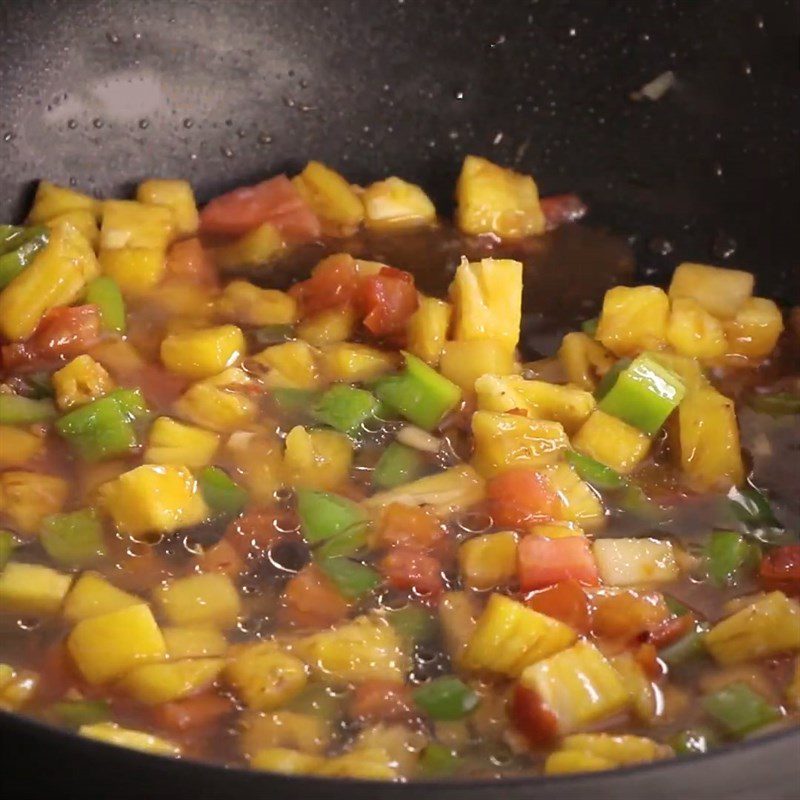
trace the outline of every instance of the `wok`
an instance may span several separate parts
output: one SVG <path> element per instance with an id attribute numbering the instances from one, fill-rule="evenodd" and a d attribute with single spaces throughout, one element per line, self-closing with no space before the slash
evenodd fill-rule
<path id="1" fill-rule="evenodd" d="M 800 73 L 797 68 L 797 9 L 792 0 L 645 0 L 641 2 L 532 0 L 271 0 L 267 2 L 195 0 L 32 0 L 0 5 L 0 218 L 19 218 L 40 176 L 105 194 L 126 193 L 143 176 L 189 177 L 201 198 L 282 170 L 298 169 L 309 156 L 325 161 L 360 183 L 394 172 L 427 187 L 441 212 L 447 212 L 460 159 L 472 152 L 535 174 L 543 194 L 578 191 L 591 208 L 589 223 L 629 234 L 643 278 L 663 282 L 679 259 L 732 263 L 757 273 L 758 291 L 788 303 L 798 302 Z M 3 784 L 10 797 L 204 798 L 252 797 L 361 798 L 547 798 L 592 796 L 596 798 L 790 798 L 800 790 L 800 734 L 774 734 L 693 759 L 585 776 L 403 786 L 277 777 L 186 762 L 172 762 L 89 742 L 10 715 L 2 715 Z M 630 94 L 668 70 L 676 81 L 660 100 L 632 99 Z"/>

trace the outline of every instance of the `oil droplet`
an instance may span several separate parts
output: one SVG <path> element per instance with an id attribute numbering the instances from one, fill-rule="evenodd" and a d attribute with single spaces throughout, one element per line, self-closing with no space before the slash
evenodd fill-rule
<path id="1" fill-rule="evenodd" d="M 144 129 L 143 130 L 148 128 L 150 124 L 149 120 L 145 118 L 141 119 L 140 119 L 138 124 L 140 129 Z"/>
<path id="2" fill-rule="evenodd" d="M 724 231 L 718 231 L 712 245 L 712 253 L 714 257 L 720 260 L 730 258 L 736 252 L 737 246 L 736 240 Z"/>
<path id="3" fill-rule="evenodd" d="M 69 119 L 67 123 L 67 127 L 70 129 L 76 129 L 78 125 L 78 124 L 77 120 L 73 119 Z"/>
<path id="4" fill-rule="evenodd" d="M 3 141 L 6 142 L 11 142 L 14 138 L 14 134 L 11 132 L 6 132 L 3 136 Z"/>
<path id="5" fill-rule="evenodd" d="M 489 48 L 492 49 L 496 48 L 504 44 L 507 40 L 505 34 L 500 34 L 494 41 L 489 43 Z"/>
<path id="6" fill-rule="evenodd" d="M 241 139 L 246 137 L 246 130 L 239 128 L 236 133 L 237 137 Z"/>
<path id="7" fill-rule="evenodd" d="M 463 100 L 465 96 L 464 92 L 460 90 L 456 90 L 454 93 L 454 99 L 455 99 L 459 101 Z"/>
<path id="8" fill-rule="evenodd" d="M 221 146 L 220 150 L 223 156 L 227 158 L 233 158 L 235 154 L 231 148 L 226 146 Z"/>
<path id="9" fill-rule="evenodd" d="M 121 40 L 118 34 L 109 31 L 106 35 L 108 41 L 113 44 L 118 44 Z"/>
<path id="10" fill-rule="evenodd" d="M 743 73 L 746 77 L 752 77 L 752 66 L 749 62 L 745 61 L 742 65 L 742 69 Z"/>
<path id="11" fill-rule="evenodd" d="M 306 79 L 302 79 L 299 81 L 299 85 L 301 89 L 305 89 L 309 87 L 309 83 Z"/>
<path id="12" fill-rule="evenodd" d="M 135 40 L 139 40 L 143 37 L 142 36 L 141 32 L 136 32 L 132 35 Z"/>
<path id="13" fill-rule="evenodd" d="M 502 141 L 504 136 L 503 132 L 497 132 L 492 141 L 492 144 L 495 146 L 499 145 Z"/>
<path id="14" fill-rule="evenodd" d="M 258 135 L 257 141 L 261 144 L 267 145 L 273 143 L 273 138 L 270 134 L 262 132 Z"/>
<path id="15" fill-rule="evenodd" d="M 95 118 L 92 123 L 95 128 L 97 129 L 101 129 L 104 125 L 104 121 L 100 118 Z"/>
<path id="16" fill-rule="evenodd" d="M 663 237 L 655 236 L 650 239 L 647 244 L 648 250 L 655 255 L 663 256 L 667 256 L 672 253 L 674 248 L 672 242 Z"/>
<path id="17" fill-rule="evenodd" d="M 716 178 L 722 178 L 724 174 L 723 165 L 718 162 L 714 163 L 713 171 Z"/>
<path id="18" fill-rule="evenodd" d="M 21 630 L 26 631 L 32 631 L 38 628 L 41 623 L 41 619 L 35 618 L 21 618 L 17 620 L 17 625 Z"/>
<path id="19" fill-rule="evenodd" d="M 72 188 L 73 187 L 77 186 L 78 181 L 77 180 L 74 176 L 69 178 L 69 184 Z"/>
<path id="20" fill-rule="evenodd" d="M 296 104 L 294 100 L 293 99 L 286 96 L 285 95 L 282 99 L 282 100 L 285 106 L 289 108 L 294 108 Z"/>
<path id="21" fill-rule="evenodd" d="M 189 129 L 193 127 L 194 123 L 193 119 L 189 118 L 184 118 L 183 123 L 184 128 Z"/>

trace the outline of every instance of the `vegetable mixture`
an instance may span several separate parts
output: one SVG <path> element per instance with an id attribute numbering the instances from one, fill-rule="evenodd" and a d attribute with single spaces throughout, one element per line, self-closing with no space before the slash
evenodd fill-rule
<path id="1" fill-rule="evenodd" d="M 199 211 L 187 181 L 147 179 L 132 200 L 103 200 L 42 181 L 25 225 L 0 228 L 0 705 L 84 736 L 152 753 L 286 773 L 388 780 L 592 771 L 696 753 L 800 721 L 800 550 L 795 475 L 800 437 L 800 318 L 755 293 L 751 273 L 695 263 L 681 263 L 668 287 L 615 285 L 606 292 L 598 316 L 565 333 L 551 352 L 534 354 L 520 334 L 529 258 L 586 209 L 572 196 L 540 199 L 534 179 L 470 155 L 458 179 L 454 228 L 441 219 L 423 189 L 393 176 L 361 189 L 321 163 L 216 197 Z M 384 254 L 421 234 L 448 241 L 449 263 L 436 277 L 450 287 L 434 297 L 420 257 L 389 260 Z"/>

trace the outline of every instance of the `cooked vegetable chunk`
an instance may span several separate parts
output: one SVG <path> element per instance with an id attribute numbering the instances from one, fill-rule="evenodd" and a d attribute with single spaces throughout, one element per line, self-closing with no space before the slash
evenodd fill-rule
<path id="1" fill-rule="evenodd" d="M 618 356 L 633 355 L 643 350 L 658 350 L 665 346 L 669 313 L 669 300 L 665 292 L 657 287 L 649 286 L 629 287 L 619 286 L 611 289 L 606 292 L 596 334 L 596 338 L 607 348 Z"/>
<path id="2" fill-rule="evenodd" d="M 753 292 L 754 280 L 752 273 L 700 264 L 686 262 L 679 265 L 673 275 L 669 290 L 670 299 L 690 298 L 696 301 L 701 307 L 714 316 L 721 319 L 733 318 Z"/>
<path id="3" fill-rule="evenodd" d="M 654 539 L 641 539 L 620 538 L 596 540 L 592 548 L 603 582 L 615 586 L 623 586 L 672 581 L 678 577 L 679 569 L 671 542 Z"/>
<path id="4" fill-rule="evenodd" d="M 157 588 L 153 594 L 153 599 L 165 618 L 173 625 L 208 625 L 226 628 L 234 626 L 241 610 L 241 603 L 235 587 L 228 576 L 217 573 L 202 573 L 172 580 Z"/>
<path id="5" fill-rule="evenodd" d="M 23 613 L 40 614 L 54 613 L 58 611 L 72 583 L 72 576 L 60 573 L 48 567 L 36 564 L 29 564 L 14 561 L 6 565 L 0 575 L 0 608 Z"/>

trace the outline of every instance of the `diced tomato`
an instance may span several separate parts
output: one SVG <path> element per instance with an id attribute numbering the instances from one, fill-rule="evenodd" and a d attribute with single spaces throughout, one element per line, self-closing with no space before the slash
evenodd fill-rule
<path id="1" fill-rule="evenodd" d="M 438 559 L 415 548 L 405 547 L 396 547 L 384 556 L 378 564 L 378 569 L 395 588 L 403 590 L 410 590 L 423 597 L 435 598 L 439 596 L 444 588 L 441 565 Z"/>
<path id="2" fill-rule="evenodd" d="M 665 620 L 649 631 L 648 636 L 648 641 L 653 644 L 656 648 L 660 649 L 681 638 L 692 630 L 695 625 L 695 617 L 688 613 L 678 617 L 673 617 Z"/>
<path id="3" fill-rule="evenodd" d="M 560 620 L 580 633 L 585 634 L 591 630 L 591 610 L 589 600 L 582 586 L 577 580 L 569 579 L 560 582 L 552 586 L 537 591 L 526 598 L 526 604 L 531 608 L 547 616 Z"/>
<path id="4" fill-rule="evenodd" d="M 531 468 L 517 468 L 505 472 L 493 478 L 488 482 L 487 491 L 489 511 L 496 525 L 521 528 L 533 522 L 550 520 L 556 516 L 558 509 L 558 496 L 543 473 Z"/>
<path id="5" fill-rule="evenodd" d="M 62 640 L 46 648 L 38 670 L 39 678 L 36 695 L 38 702 L 50 702 L 60 699 L 71 688 L 77 687 L 82 684 L 82 680 L 72 660 L 66 647 L 65 641 Z"/>
<path id="6" fill-rule="evenodd" d="M 287 583 L 281 598 L 279 617 L 281 623 L 297 627 L 312 628 L 325 628 L 346 617 L 350 605 L 337 588 L 316 565 L 308 564 Z"/>
<path id="7" fill-rule="evenodd" d="M 231 576 L 238 574 L 244 569 L 244 559 L 228 538 L 222 538 L 212 546 L 205 550 L 197 559 L 197 564 L 202 572 L 219 572 Z"/>
<path id="8" fill-rule="evenodd" d="M 657 628 L 669 618 L 669 611 L 661 595 L 654 592 L 640 592 L 633 590 L 607 592 L 599 592 L 594 596 L 593 631 L 595 635 L 614 640 L 631 641 Z"/>
<path id="9" fill-rule="evenodd" d="M 520 541 L 518 549 L 518 570 L 520 586 L 523 591 L 538 589 L 570 579 L 589 585 L 596 585 L 598 581 L 597 567 L 587 539 L 582 536 L 553 539 L 535 536 L 527 536 Z"/>
<path id="10" fill-rule="evenodd" d="M 215 288 L 218 284 L 218 272 L 211 256 L 203 247 L 199 239 L 196 237 L 176 242 L 168 249 L 166 260 L 166 268 L 168 273 L 173 276 L 188 279 L 197 284 Z"/>
<path id="11" fill-rule="evenodd" d="M 358 299 L 365 327 L 377 337 L 392 337 L 403 333 L 409 319 L 418 306 L 418 299 L 413 276 L 409 273 L 389 267 L 383 267 L 378 274 L 363 277 L 360 281 Z"/>
<path id="12" fill-rule="evenodd" d="M 321 227 L 318 219 L 285 175 L 278 176 L 250 187 L 241 187 L 211 200 L 200 213 L 200 229 L 203 234 L 233 236 L 240 236 L 267 222 L 274 225 L 286 238 L 301 241 L 317 238 L 321 235 Z"/>
<path id="13" fill-rule="evenodd" d="M 540 203 L 548 229 L 556 228 L 562 224 L 579 220 L 587 213 L 588 208 L 576 194 L 562 194 L 541 198 Z"/>
<path id="14" fill-rule="evenodd" d="M 180 700 L 167 702 L 156 706 L 153 710 L 153 721 L 157 726 L 180 732 L 197 729 L 210 725 L 233 710 L 233 704 L 229 699 L 211 692 L 206 692 Z"/>
<path id="15" fill-rule="evenodd" d="M 312 316 L 322 311 L 350 304 L 354 299 L 358 281 L 354 259 L 349 254 L 336 254 L 319 262 L 308 279 L 292 286 L 289 292 L 300 303 L 302 316 Z"/>
<path id="16" fill-rule="evenodd" d="M 759 577 L 761 584 L 768 590 L 781 590 L 788 594 L 800 594 L 800 545 L 784 545 L 775 548 L 765 555 L 760 564 Z"/>
<path id="17" fill-rule="evenodd" d="M 369 723 L 395 721 L 406 719 L 413 715 L 414 703 L 410 687 L 393 681 L 376 679 L 360 683 L 353 692 L 348 708 L 348 714 L 353 719 Z"/>
<path id="18" fill-rule="evenodd" d="M 276 510 L 260 508 L 251 510 L 230 522 L 226 530 L 223 538 L 230 543 L 234 550 L 243 558 L 255 550 L 265 551 L 285 535 L 275 527 Z"/>
<path id="19" fill-rule="evenodd" d="M 558 737 L 558 722 L 556 717 L 545 705 L 537 693 L 519 683 L 514 689 L 510 705 L 510 717 L 516 727 L 527 739 L 532 746 L 539 747 L 552 743 Z"/>
<path id="20" fill-rule="evenodd" d="M 424 550 L 429 550 L 433 548 L 441 541 L 445 534 L 444 530 L 436 517 L 432 514 L 419 507 L 405 505 L 398 503 L 392 503 L 386 507 L 381 518 L 379 532 L 379 542 L 388 547 L 402 546 Z"/>

